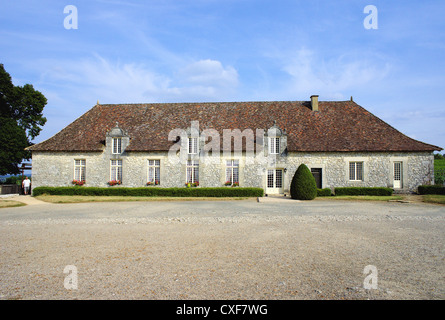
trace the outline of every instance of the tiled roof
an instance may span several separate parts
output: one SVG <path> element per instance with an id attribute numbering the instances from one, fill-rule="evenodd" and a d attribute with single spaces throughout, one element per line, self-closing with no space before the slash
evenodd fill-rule
<path id="1" fill-rule="evenodd" d="M 356 152 L 411 151 L 427 151 L 442 150 L 441 148 L 409 138 L 352 101 L 319 101 L 319 112 L 310 110 L 310 102 L 298 101 L 270 102 L 182 103 L 130 104 L 115 104 L 97 105 L 51 138 L 27 149 L 34 151 L 103 151 L 106 134 L 118 122 L 120 127 L 127 132 L 131 139 L 126 151 L 153 151 L 168 150 L 174 142 L 168 140 L 168 135 L 171 130 L 177 128 L 186 129 L 191 126 L 191 121 L 199 121 L 199 130 L 216 129 L 223 137 L 223 129 L 253 129 L 269 129 L 275 121 L 277 126 L 285 130 L 288 135 L 288 151 L 319 152 L 352 151 Z"/>

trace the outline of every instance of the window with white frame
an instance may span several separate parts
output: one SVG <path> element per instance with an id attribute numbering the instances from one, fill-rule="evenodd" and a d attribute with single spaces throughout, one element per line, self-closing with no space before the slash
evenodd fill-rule
<path id="1" fill-rule="evenodd" d="M 226 167 L 226 183 L 224 184 L 228 185 L 239 184 L 239 160 L 227 160 Z"/>
<path id="2" fill-rule="evenodd" d="M 278 137 L 273 137 L 269 138 L 269 153 L 272 154 L 279 154 L 280 152 L 280 138 Z"/>
<path id="3" fill-rule="evenodd" d="M 160 184 L 160 160 L 148 160 L 148 182 L 155 184 Z"/>
<path id="4" fill-rule="evenodd" d="M 111 160 L 110 181 L 111 180 L 122 181 L 122 160 Z"/>
<path id="5" fill-rule="evenodd" d="M 85 181 L 86 179 L 86 160 L 84 159 L 77 159 L 79 160 L 74 160 L 74 180 L 81 181 Z"/>
<path id="6" fill-rule="evenodd" d="M 191 137 L 189 138 L 188 139 L 188 154 L 197 154 L 198 152 L 198 138 L 195 138 Z"/>
<path id="7" fill-rule="evenodd" d="M 363 181 L 363 162 L 350 162 L 349 165 L 349 180 L 352 181 Z"/>
<path id="8" fill-rule="evenodd" d="M 113 138 L 112 141 L 112 153 L 115 154 L 121 154 L 122 152 L 122 138 Z"/>
<path id="9" fill-rule="evenodd" d="M 187 183 L 192 183 L 199 182 L 199 161 L 195 160 L 188 160 L 187 163 Z"/>

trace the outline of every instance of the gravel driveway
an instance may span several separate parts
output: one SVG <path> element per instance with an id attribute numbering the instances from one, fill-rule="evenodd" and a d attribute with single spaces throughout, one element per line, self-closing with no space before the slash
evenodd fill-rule
<path id="1" fill-rule="evenodd" d="M 29 205 L 24 207 L 0 209 L 0 299 L 294 299 L 445 299 L 445 206 L 408 203 L 334 201 L 312 201 L 308 202 L 282 201 L 260 203 L 252 200 L 231 201 L 139 202 Z M 364 289 L 365 278 L 376 275 L 363 272 L 369 264 L 377 269 L 377 289 Z M 77 275 L 77 289 L 66 289 L 64 281 Z M 76 267 L 64 271 L 66 266 Z"/>

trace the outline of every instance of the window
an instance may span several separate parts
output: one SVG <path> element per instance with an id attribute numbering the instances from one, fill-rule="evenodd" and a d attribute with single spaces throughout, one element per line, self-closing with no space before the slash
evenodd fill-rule
<path id="1" fill-rule="evenodd" d="M 270 142 L 269 148 L 270 154 L 279 154 L 280 152 L 280 138 L 276 137 L 271 137 L 273 138 L 269 138 L 269 142 Z"/>
<path id="2" fill-rule="evenodd" d="M 122 138 L 113 138 L 112 141 L 112 153 L 115 154 L 121 154 L 122 152 Z"/>
<path id="3" fill-rule="evenodd" d="M 228 160 L 226 164 L 226 185 L 240 184 L 239 183 L 239 160 Z"/>
<path id="4" fill-rule="evenodd" d="M 85 181 L 86 179 L 86 160 L 82 159 L 80 160 L 74 160 L 74 180 L 81 181 Z"/>
<path id="5" fill-rule="evenodd" d="M 111 160 L 111 171 L 110 180 L 122 181 L 122 160 Z"/>
<path id="6" fill-rule="evenodd" d="M 349 165 L 349 180 L 352 181 L 363 181 L 363 162 L 350 162 Z"/>
<path id="7" fill-rule="evenodd" d="M 160 182 L 160 160 L 148 160 L 148 182 L 156 184 L 159 184 Z"/>
<path id="8" fill-rule="evenodd" d="M 187 163 L 187 183 L 192 183 L 199 182 L 199 162 L 195 160 L 188 160 Z"/>
<path id="9" fill-rule="evenodd" d="M 198 138 L 188 138 L 188 154 L 197 154 L 198 152 Z"/>

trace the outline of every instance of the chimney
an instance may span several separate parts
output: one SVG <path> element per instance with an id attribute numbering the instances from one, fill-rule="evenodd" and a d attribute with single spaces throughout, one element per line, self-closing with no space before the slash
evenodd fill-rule
<path id="1" fill-rule="evenodd" d="M 311 107 L 312 111 L 319 111 L 318 106 L 318 97 L 320 96 L 316 95 L 312 95 L 311 98 Z"/>

